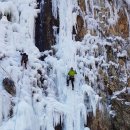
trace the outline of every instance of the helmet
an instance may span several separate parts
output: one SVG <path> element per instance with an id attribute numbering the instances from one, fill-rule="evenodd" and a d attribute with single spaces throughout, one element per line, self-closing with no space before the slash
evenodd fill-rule
<path id="1" fill-rule="evenodd" d="M 73 70 L 73 67 L 71 67 L 71 70 Z"/>

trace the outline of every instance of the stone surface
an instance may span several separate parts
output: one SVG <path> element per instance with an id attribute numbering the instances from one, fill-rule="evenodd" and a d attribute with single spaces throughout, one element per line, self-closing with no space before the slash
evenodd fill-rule
<path id="1" fill-rule="evenodd" d="M 98 110 L 97 110 L 96 114 L 97 112 L 96 116 L 90 115 L 88 117 L 88 123 L 89 121 L 88 126 L 91 130 L 109 130 L 109 129 L 111 125 L 110 119 L 107 113 L 104 113 Z"/>
<path id="2" fill-rule="evenodd" d="M 77 27 L 76 25 L 77 29 L 77 33 L 75 39 L 78 41 L 82 41 L 82 39 L 83 39 L 85 35 L 87 30 L 86 29 L 84 26 L 84 21 L 82 16 L 78 15 L 77 18 Z"/>
<path id="3" fill-rule="evenodd" d="M 4 78 L 6 79 L 3 79 L 3 85 L 6 91 L 13 96 L 17 95 L 16 94 L 16 90 L 15 85 L 13 80 L 8 78 Z"/>
<path id="4" fill-rule="evenodd" d="M 40 8 L 40 13 L 39 13 L 37 18 L 36 20 L 35 35 L 36 46 L 38 47 L 40 51 L 43 51 L 51 49 L 51 47 L 55 42 L 55 38 L 53 34 L 53 27 L 54 25 L 58 27 L 59 25 L 59 20 L 54 18 L 52 14 L 52 5 L 51 0 L 45 0 L 43 5 L 41 1 L 42 0 L 38 0 L 39 5 L 38 8 Z"/>
<path id="5" fill-rule="evenodd" d="M 112 100 L 112 109 L 115 110 L 116 114 L 113 120 L 113 124 L 112 122 L 114 130 L 129 130 L 130 128 L 130 105 L 126 105 L 126 102 L 130 102 L 130 95 L 129 95 L 125 93 L 120 93 L 122 94 L 118 95 L 118 99 L 116 98 Z"/>

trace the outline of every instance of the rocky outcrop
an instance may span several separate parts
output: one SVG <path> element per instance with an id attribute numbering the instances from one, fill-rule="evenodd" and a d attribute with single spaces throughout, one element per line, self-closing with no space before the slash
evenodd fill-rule
<path id="1" fill-rule="evenodd" d="M 85 35 L 87 30 L 86 29 L 84 26 L 85 22 L 84 24 L 84 20 L 82 16 L 78 15 L 77 18 L 77 24 L 76 28 L 77 26 L 77 31 L 75 39 L 77 41 L 82 41 Z"/>
<path id="2" fill-rule="evenodd" d="M 88 115 L 88 120 L 89 124 L 88 122 L 88 127 L 93 130 L 109 130 L 111 128 L 111 124 L 109 116 L 107 113 L 107 111 L 104 112 L 106 112 L 105 116 L 104 113 L 99 110 L 97 110 L 96 114 L 97 112 L 96 116 L 91 116 L 93 115 L 89 116 Z"/>
<path id="3" fill-rule="evenodd" d="M 113 130 L 129 130 L 130 128 L 130 113 L 129 115 L 130 109 L 130 94 L 125 93 L 121 93 L 121 94 L 117 96 L 117 98 L 112 99 L 111 104 L 112 102 L 112 110 L 116 111 L 115 112 L 115 116 L 112 118 L 112 122 Z"/>
<path id="4" fill-rule="evenodd" d="M 35 35 L 35 41 L 36 45 L 39 49 L 41 51 L 50 50 L 52 45 L 54 45 L 55 41 L 53 26 L 57 26 L 58 28 L 59 24 L 59 19 L 55 19 L 52 14 L 52 4 L 51 0 L 45 0 L 43 5 L 43 2 L 40 0 L 38 0 L 38 9 L 40 9 L 40 13 L 39 13 L 37 18 L 36 20 Z"/>
<path id="5" fill-rule="evenodd" d="M 125 9 L 123 8 L 124 9 L 120 9 L 118 13 L 119 18 L 116 24 L 117 25 L 111 26 L 110 27 L 108 31 L 107 34 L 118 36 L 120 36 L 126 39 L 128 38 L 129 34 L 129 23 L 128 19 L 126 15 Z"/>
<path id="6" fill-rule="evenodd" d="M 8 78 L 4 78 L 6 79 L 3 79 L 3 85 L 6 91 L 13 96 L 15 96 L 16 92 L 16 90 L 15 85 L 13 80 Z"/>

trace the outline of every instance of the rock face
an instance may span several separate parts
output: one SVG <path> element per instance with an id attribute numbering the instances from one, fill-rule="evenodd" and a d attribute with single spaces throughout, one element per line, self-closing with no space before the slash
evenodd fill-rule
<path id="1" fill-rule="evenodd" d="M 104 80 L 102 80 L 103 86 L 105 87 L 103 92 L 100 89 L 100 94 L 102 98 L 104 103 L 102 104 L 104 108 L 103 112 L 97 110 L 97 114 L 96 117 L 88 117 L 92 119 L 89 121 L 93 123 L 88 124 L 91 129 L 94 130 L 100 129 L 101 130 L 129 130 L 130 115 L 129 102 L 130 104 L 129 98 L 130 94 L 129 93 L 125 93 L 125 91 L 117 96 L 117 97 L 111 100 L 111 96 L 113 95 L 113 92 L 120 91 L 124 88 L 128 87 L 130 86 L 129 79 L 129 68 L 127 67 L 129 63 L 129 46 L 128 42 L 129 32 L 129 20 L 127 12 L 128 8 L 126 4 L 126 3 L 121 2 L 122 4 L 119 9 L 117 9 L 118 13 L 115 8 L 118 6 L 116 6 L 114 1 L 108 1 L 110 4 L 111 8 L 113 12 L 116 12 L 118 16 L 117 21 L 113 24 L 114 23 L 108 24 L 112 21 L 110 14 L 110 8 L 106 7 L 105 6 L 104 2 L 102 0 L 102 7 L 100 8 L 95 8 L 94 11 L 94 17 L 99 23 L 98 30 L 100 34 L 100 36 L 107 39 L 110 43 L 109 45 L 105 45 L 106 58 L 105 62 L 109 65 L 105 68 L 102 63 L 100 70 L 99 68 L 99 77 Z M 107 38 L 114 35 L 115 39 L 109 39 Z M 95 35 L 91 30 L 90 29 L 91 35 Z M 116 38 L 121 36 L 121 39 Z M 106 109 L 106 105 L 108 108 L 110 109 Z M 96 31 L 96 36 L 98 34 Z M 102 50 L 104 49 L 100 47 L 103 49 L 99 49 Z"/>
<path id="2" fill-rule="evenodd" d="M 6 79 L 3 79 L 3 85 L 6 91 L 13 96 L 17 93 L 16 92 L 14 81 L 8 78 L 4 78 Z"/>
<path id="3" fill-rule="evenodd" d="M 51 0 L 45 0 L 44 3 L 44 5 L 42 1 L 43 0 L 38 0 L 38 8 L 40 9 L 40 13 L 39 13 L 37 18 L 36 20 L 35 35 L 36 46 L 38 47 L 40 51 L 43 51 L 51 49 L 51 47 L 54 43 L 55 42 L 55 38 L 53 34 L 54 34 L 53 30 L 53 26 L 57 25 L 58 27 L 59 22 L 58 24 L 58 20 L 54 19 L 54 17 L 52 15 L 52 7 Z"/>
<path id="4" fill-rule="evenodd" d="M 128 67 L 127 67 L 129 63 L 129 46 L 128 42 L 129 32 L 129 26 L 128 7 L 124 0 L 116 4 L 115 5 L 115 1 L 107 1 L 110 5 L 110 7 L 107 7 L 104 0 L 103 0 L 98 3 L 94 2 L 99 6 L 94 6 L 94 19 L 99 22 L 97 29 L 98 30 L 90 30 L 91 34 L 95 36 L 99 35 L 103 38 L 107 39 L 110 43 L 110 45 L 105 45 L 105 51 L 103 47 L 97 46 L 101 49 L 98 50 L 103 50 L 106 52 L 106 61 L 104 61 L 108 64 L 108 68 L 103 67 L 103 63 L 99 69 L 99 77 L 101 83 L 101 78 L 104 86 L 105 87 L 103 91 L 100 90 L 100 94 L 102 98 L 103 102 L 104 109 L 102 113 L 99 109 L 97 112 L 96 117 L 92 116 L 92 115 L 88 117 L 88 126 L 93 130 L 129 130 L 130 125 L 129 123 L 130 118 L 129 99 L 130 94 L 125 92 L 120 94 L 115 98 L 111 100 L 111 98 L 110 98 L 113 94 L 113 92 L 120 91 L 124 88 L 128 87 L 130 86 L 129 73 L 130 71 Z M 89 29 L 87 24 L 84 26 L 83 26 L 85 22 L 84 18 L 80 16 L 77 20 L 78 31 L 79 30 L 84 30 L 85 26 L 86 26 L 87 30 Z M 84 1 L 79 1 L 79 5 L 81 9 L 82 15 L 83 13 L 84 12 L 88 13 L 87 12 Z M 83 33 L 77 33 L 77 38 L 82 39 L 87 31 L 80 31 Z M 88 0 L 87 3 L 88 1 L 89 9 L 92 3 Z M 115 41 L 114 39 L 110 39 L 108 38 L 112 36 L 116 37 L 115 38 Z M 110 109 L 106 109 L 106 106 L 110 107 Z M 117 37 L 121 37 L 121 39 L 116 38 Z M 115 115 L 109 113 L 113 112 Z M 98 52 L 103 54 L 100 55 L 104 54 L 100 51 Z"/>
<path id="5" fill-rule="evenodd" d="M 85 33 L 86 35 L 86 28 L 84 26 L 84 21 L 82 16 L 78 15 L 77 18 L 77 31 L 76 38 L 74 38 L 78 41 L 82 41 L 82 38 L 83 40 Z"/>
<path id="6" fill-rule="evenodd" d="M 107 113 L 105 115 L 101 112 L 98 110 L 97 109 L 97 113 L 95 117 L 93 116 L 94 117 L 88 116 L 88 122 L 92 122 L 88 124 L 88 127 L 93 130 L 111 130 L 111 124 L 110 119 Z M 107 112 L 106 110 L 105 112 Z"/>
<path id="7" fill-rule="evenodd" d="M 117 96 L 118 98 L 118 99 L 116 98 L 112 99 L 111 102 L 112 108 L 110 109 L 112 109 L 111 113 L 108 113 L 109 105 L 107 109 L 104 107 L 104 109 L 102 113 L 100 110 L 97 110 L 97 113 L 95 117 L 93 116 L 88 117 L 88 121 L 90 122 L 92 122 L 87 125 L 93 130 L 99 130 L 97 129 L 104 130 L 129 130 L 130 128 L 130 113 L 129 115 L 130 109 L 130 103 L 127 102 L 130 102 L 130 95 L 125 93 L 122 93 Z M 113 111 L 115 115 L 111 115 L 112 113 Z"/>
<path id="8" fill-rule="evenodd" d="M 112 99 L 112 109 L 115 110 L 116 115 L 112 118 L 112 124 L 113 130 L 129 130 L 130 128 L 130 113 L 129 115 L 130 111 L 130 102 L 129 104 L 130 100 L 130 95 L 126 93 L 121 93 L 121 94 L 116 97 L 118 98 Z"/>
<path id="9" fill-rule="evenodd" d="M 97 83 L 99 82 L 105 87 L 101 90 L 100 84 L 99 87 L 99 95 L 103 98 L 101 103 L 103 107 L 103 111 L 97 110 L 96 118 L 92 115 L 88 116 L 88 122 L 87 126 L 88 126 L 93 130 L 130 130 L 130 112 L 129 105 L 130 94 L 125 92 L 120 94 L 115 98 L 111 100 L 111 97 L 115 91 L 120 91 L 126 87 L 130 87 L 130 74 L 129 76 L 130 70 L 128 65 L 129 63 L 130 52 L 129 37 L 129 16 L 128 11 L 129 9 L 127 5 L 124 0 L 119 1 L 117 0 L 103 0 L 95 1 L 87 0 L 87 2 L 85 0 L 78 0 L 78 7 L 75 8 L 74 12 L 78 12 L 76 20 L 77 22 L 74 29 L 73 34 L 75 34 L 75 41 L 82 41 L 87 33 L 89 33 L 94 36 L 98 36 L 105 40 L 110 44 L 101 45 L 101 43 L 97 44 L 97 49 L 95 49 L 95 58 L 98 56 L 102 56 L 106 55 L 101 64 L 97 63 L 96 64 L 98 71 Z M 38 7 L 41 7 L 41 11 L 36 21 L 36 45 L 39 49 L 41 51 L 47 50 L 51 48 L 51 47 L 55 42 L 53 26 L 59 27 L 59 20 L 54 18 L 52 15 L 52 9 L 51 0 L 45 0 L 45 4 Z M 63 128 L 59 125 L 54 129 L 59 130 Z M 86 77 L 86 82 L 89 83 L 89 77 Z M 90 28 L 90 24 L 93 23 L 94 28 Z M 87 16 L 91 16 L 91 21 L 89 21 Z M 90 70 L 93 67 L 90 65 Z M 40 5 L 41 0 L 38 4 Z"/>
<path id="10" fill-rule="evenodd" d="M 128 19 L 126 15 L 125 10 L 126 9 L 123 9 L 119 10 L 118 16 L 119 14 L 119 19 L 115 28 L 118 29 L 116 31 L 119 37 L 120 36 L 124 38 L 127 39 L 129 35 L 129 26 L 128 22 L 129 24 Z"/>

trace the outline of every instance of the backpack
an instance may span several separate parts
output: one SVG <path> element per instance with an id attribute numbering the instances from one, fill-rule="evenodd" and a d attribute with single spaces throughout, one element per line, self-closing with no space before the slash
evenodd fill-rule
<path id="1" fill-rule="evenodd" d="M 28 61 L 28 56 L 25 52 L 23 55 L 23 60 Z"/>

